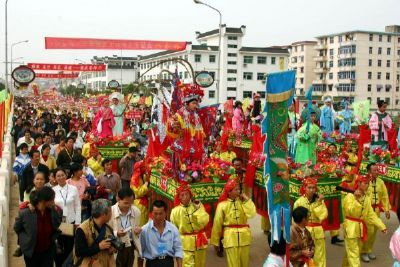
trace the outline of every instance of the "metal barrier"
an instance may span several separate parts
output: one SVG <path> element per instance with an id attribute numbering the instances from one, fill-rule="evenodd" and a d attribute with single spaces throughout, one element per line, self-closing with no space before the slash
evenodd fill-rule
<path id="1" fill-rule="evenodd" d="M 12 142 L 11 131 L 13 126 L 12 123 L 12 112 L 10 112 L 8 120 L 7 130 L 4 137 L 4 141 L 2 149 L 2 155 L 0 163 L 0 267 L 8 267 L 8 238 L 7 234 L 9 225 L 9 211 L 10 189 L 10 183 L 12 176 Z"/>

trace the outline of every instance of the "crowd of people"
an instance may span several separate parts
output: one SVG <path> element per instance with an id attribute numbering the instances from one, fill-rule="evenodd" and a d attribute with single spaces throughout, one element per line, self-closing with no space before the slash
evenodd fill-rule
<path id="1" fill-rule="evenodd" d="M 240 144 L 244 135 L 251 136 L 252 126 L 260 123 L 263 119 L 260 96 L 254 95 L 253 104 L 245 108 L 240 101 L 226 103 L 224 114 L 220 114 L 214 127 L 208 151 L 209 156 L 229 162 L 236 171 L 225 185 L 212 219 L 201 202 L 195 200 L 189 184 L 183 183 L 177 188 L 173 209 L 168 211 L 168 204 L 161 200 L 149 201 L 149 179 L 143 159 L 148 145 L 147 133 L 150 117 L 149 109 L 143 106 L 140 110 L 110 109 L 110 102 L 118 106 L 118 98 L 104 99 L 98 113 L 94 117 L 77 111 L 52 110 L 36 107 L 31 103 L 17 101 L 15 105 L 13 135 L 17 155 L 13 167 L 15 180 L 19 185 L 20 212 L 13 227 L 18 236 L 19 249 L 14 252 L 15 256 L 23 256 L 26 266 L 132 266 L 136 258 L 138 266 L 205 266 L 208 243 L 214 246 L 218 256 L 226 257 L 227 267 L 245 267 L 251 265 L 250 250 L 252 235 L 248 220 L 256 215 L 256 208 L 251 198 L 251 190 L 244 184 L 246 161 L 238 157 L 234 151 L 235 144 Z M 338 244 L 344 241 L 346 253 L 342 266 L 360 266 L 360 259 L 367 262 L 376 259 L 373 248 L 377 230 L 387 233 L 387 229 L 380 217 L 381 211 L 390 219 L 390 206 L 384 182 L 379 178 L 376 164 L 372 163 L 367 167 L 368 175 L 348 175 L 344 177 L 343 187 L 349 189 L 342 195 L 342 203 L 344 240 L 339 239 L 339 231 L 331 231 L 332 243 Z M 263 216 L 270 252 L 263 266 L 269 267 L 286 266 L 287 260 L 294 266 L 327 266 L 324 230 L 322 224 L 329 212 L 325 204 L 323 195 L 318 193 L 317 179 L 307 177 L 302 180 L 301 197 L 293 203 L 291 237 L 291 243 L 287 244 L 282 238 L 278 242 L 270 235 L 267 219 Z M 336 114 L 331 105 L 332 100 L 328 98 L 320 111 L 313 109 L 307 122 L 290 107 L 288 115 L 288 153 L 297 163 L 316 162 L 318 141 L 330 138 L 335 129 L 346 135 L 352 131 L 347 122 L 352 118 L 347 104 L 340 114 L 341 122 L 337 125 Z M 131 141 L 127 154 L 119 160 L 117 170 L 111 160 L 102 158 L 101 153 L 86 140 L 94 128 L 105 137 L 121 131 L 121 126 L 130 129 Z M 393 126 L 389 116 L 385 111 L 386 103 L 379 102 L 378 111 L 372 115 L 369 125 L 372 131 L 373 146 L 388 146 L 387 130 Z M 400 234 L 398 230 L 393 236 L 389 247 L 398 265 L 400 260 Z M 228 125 L 233 129 L 232 138 L 223 146 L 223 137 L 218 134 Z M 207 238 L 206 228 L 211 220 L 212 224 L 210 242 Z M 187 100 L 186 105 L 198 106 L 196 98 Z M 176 113 L 184 119 L 192 113 Z M 120 120 L 124 111 L 131 116 Z M 355 165 L 347 155 L 349 165 Z M 287 250 L 290 255 L 286 261 Z"/>

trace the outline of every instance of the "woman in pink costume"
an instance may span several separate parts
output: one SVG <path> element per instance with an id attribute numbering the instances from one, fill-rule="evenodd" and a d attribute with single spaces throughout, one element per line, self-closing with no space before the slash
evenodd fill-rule
<path id="1" fill-rule="evenodd" d="M 105 98 L 101 100 L 101 105 L 102 105 L 97 112 L 94 118 L 93 123 L 93 128 L 99 138 L 113 137 L 112 128 L 114 127 L 115 123 L 114 116 L 112 110 L 109 105 L 110 105 L 110 102 L 108 98 Z"/>

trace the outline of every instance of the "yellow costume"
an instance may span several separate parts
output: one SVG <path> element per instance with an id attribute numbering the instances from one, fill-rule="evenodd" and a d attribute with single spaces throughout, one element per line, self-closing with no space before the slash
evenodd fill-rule
<path id="1" fill-rule="evenodd" d="M 317 201 L 310 203 L 307 197 L 303 196 L 295 201 L 293 208 L 294 209 L 300 206 L 307 208 L 309 212 L 309 222 L 307 228 L 311 235 L 315 245 L 314 255 L 313 260 L 316 267 L 326 267 L 326 255 L 325 238 L 324 231 L 322 227 L 321 222 L 328 217 L 328 211 L 326 206 L 323 201 Z"/>
<path id="2" fill-rule="evenodd" d="M 92 169 L 96 177 L 97 177 L 103 173 L 104 173 L 104 169 L 101 164 L 102 163 L 98 161 L 94 158 L 93 157 L 89 158 L 87 162 L 88 166 Z"/>
<path id="3" fill-rule="evenodd" d="M 367 194 L 370 197 L 373 210 L 374 210 L 378 218 L 380 218 L 380 211 L 390 211 L 391 207 L 386 186 L 381 178 L 375 178 L 377 179 L 370 182 Z M 374 224 L 367 223 L 368 237 L 367 242 L 363 243 L 362 249 L 361 253 L 372 253 L 372 251 L 376 236 L 377 228 Z"/>
<path id="4" fill-rule="evenodd" d="M 342 267 L 360 267 L 361 240 L 364 236 L 365 231 L 363 221 L 366 224 L 374 224 L 378 229 L 382 230 L 386 229 L 385 225 L 372 209 L 370 196 L 363 196 L 359 201 L 355 198 L 354 194 L 348 193 L 344 199 L 343 204 L 344 221 L 343 225 L 345 236 L 345 255 L 343 260 Z"/>
<path id="5" fill-rule="evenodd" d="M 197 209 L 191 201 L 187 207 L 186 207 L 181 204 L 172 209 L 170 217 L 170 221 L 177 227 L 181 236 L 183 249 L 183 267 L 204 267 L 206 260 L 207 237 L 204 230 L 209 221 L 209 215 L 202 204 L 200 204 L 200 208 Z"/>
<path id="6" fill-rule="evenodd" d="M 147 185 L 143 183 L 141 179 L 140 180 L 140 186 L 137 187 L 133 185 L 131 185 L 131 189 L 133 190 L 135 196 L 134 205 L 141 211 L 141 215 L 140 226 L 142 226 L 148 222 L 148 218 L 149 214 L 148 209 L 148 205 L 147 194 L 149 190 Z"/>
<path id="7" fill-rule="evenodd" d="M 84 158 L 89 158 L 90 156 L 90 151 L 91 143 L 88 142 L 84 144 L 82 148 L 82 156 L 86 157 Z"/>
<path id="8" fill-rule="evenodd" d="M 249 250 L 252 239 L 250 227 L 247 223 L 247 220 L 255 216 L 256 212 L 256 208 L 254 204 L 251 200 L 244 201 L 237 199 L 235 200 L 227 199 L 218 204 L 215 214 L 211 237 L 211 244 L 215 246 L 219 246 L 220 237 L 223 236 L 223 247 L 225 248 L 228 267 L 249 267 Z"/>
<path id="9" fill-rule="evenodd" d="M 235 152 L 234 151 L 228 152 L 230 151 L 226 151 L 222 153 L 221 153 L 219 157 L 220 159 L 231 163 L 233 159 L 235 159 L 237 157 Z"/>

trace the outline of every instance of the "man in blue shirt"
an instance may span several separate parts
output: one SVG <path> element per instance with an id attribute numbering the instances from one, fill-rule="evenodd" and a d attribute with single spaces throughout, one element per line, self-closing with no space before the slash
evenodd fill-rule
<path id="1" fill-rule="evenodd" d="M 151 209 L 153 220 L 149 220 L 149 222 L 143 226 L 140 238 L 142 253 L 142 257 L 146 259 L 146 267 L 174 267 L 173 257 L 176 259 L 177 267 L 182 267 L 182 259 L 183 255 L 182 244 L 178 229 L 173 224 L 166 220 L 167 210 L 167 204 L 161 200 L 155 200 L 152 205 Z"/>

